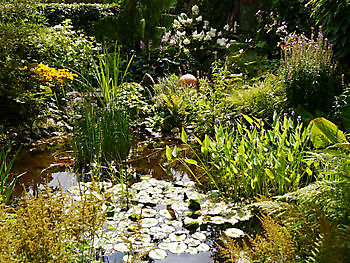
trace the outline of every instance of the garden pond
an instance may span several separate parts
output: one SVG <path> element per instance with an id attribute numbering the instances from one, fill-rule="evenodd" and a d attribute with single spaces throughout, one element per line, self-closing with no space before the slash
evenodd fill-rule
<path id="1" fill-rule="evenodd" d="M 157 140 L 134 143 L 131 152 L 134 158 L 130 160 L 130 169 L 138 174 L 137 179 L 130 185 L 103 182 L 92 188 L 92 182 L 78 184 L 75 174 L 67 171 L 74 157 L 64 144 L 64 140 L 56 138 L 55 142 L 47 141 L 30 150 L 22 150 L 17 159 L 14 168 L 15 172 L 27 172 L 18 181 L 16 191 L 17 195 L 23 184 L 27 190 L 35 192 L 46 184 L 55 189 L 61 188 L 70 193 L 75 200 L 81 200 L 81 193 L 91 193 L 104 202 L 103 208 L 108 216 L 104 227 L 98 234 L 92 245 L 98 252 L 97 261 L 108 262 L 131 262 L 131 258 L 127 258 L 132 250 L 134 255 L 148 254 L 145 262 L 216 262 L 218 248 L 216 244 L 223 230 L 227 236 L 234 238 L 242 238 L 245 232 L 251 232 L 254 219 L 250 210 L 234 203 L 228 204 L 222 201 L 219 192 L 214 190 L 204 193 L 189 176 L 186 172 L 185 168 L 176 166 L 168 169 L 170 173 L 166 173 L 160 165 L 166 165 L 165 144 L 175 143 L 169 139 L 159 138 Z"/>

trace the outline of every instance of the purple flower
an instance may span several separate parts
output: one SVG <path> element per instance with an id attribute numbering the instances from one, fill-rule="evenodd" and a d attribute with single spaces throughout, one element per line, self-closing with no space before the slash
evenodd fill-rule
<path id="1" fill-rule="evenodd" d="M 288 113 L 284 113 L 283 117 L 284 115 L 284 117 L 288 117 Z"/>
<path id="2" fill-rule="evenodd" d="M 301 121 L 301 117 L 300 114 L 297 118 L 297 121 L 300 122 Z"/>
<path id="3" fill-rule="evenodd" d="M 295 112 L 293 110 L 291 113 L 292 118 L 293 117 L 295 116 Z"/>
<path id="4" fill-rule="evenodd" d="M 275 142 L 277 142 L 278 136 L 276 134 L 274 137 Z"/>
<path id="5" fill-rule="evenodd" d="M 250 129 L 251 130 L 255 129 L 254 128 L 251 124 Z"/>

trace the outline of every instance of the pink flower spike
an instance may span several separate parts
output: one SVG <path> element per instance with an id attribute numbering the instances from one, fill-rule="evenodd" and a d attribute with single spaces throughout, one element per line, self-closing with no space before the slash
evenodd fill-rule
<path id="1" fill-rule="evenodd" d="M 227 43 L 226 46 L 226 48 L 230 48 L 230 43 Z"/>

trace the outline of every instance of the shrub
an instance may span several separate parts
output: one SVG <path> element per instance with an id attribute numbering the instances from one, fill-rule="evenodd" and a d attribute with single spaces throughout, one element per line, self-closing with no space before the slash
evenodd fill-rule
<path id="1" fill-rule="evenodd" d="M 237 88 L 228 93 L 224 100 L 225 110 L 222 111 L 230 112 L 235 118 L 241 113 L 247 113 L 249 114 L 265 120 L 270 120 L 274 112 L 283 112 L 286 108 L 286 98 L 284 82 L 283 78 L 269 73 L 264 79 L 258 81 L 252 85 L 246 85 L 240 88 Z"/>
<path id="2" fill-rule="evenodd" d="M 115 4 L 98 4 L 94 2 L 86 4 L 82 3 L 72 3 L 68 4 L 60 3 L 46 3 L 39 6 L 43 11 L 46 21 L 49 26 L 54 26 L 60 24 L 65 20 L 70 19 L 75 30 L 83 30 L 87 34 L 91 36 L 96 36 L 95 34 L 96 26 L 99 20 L 106 16 L 113 16 L 118 14 L 119 10 L 119 5 L 114 3 Z"/>
<path id="3" fill-rule="evenodd" d="M 42 192 L 40 192 L 36 198 L 34 196 L 25 194 L 24 199 L 19 205 L 16 211 L 0 206 L 0 218 L 1 222 L 0 229 L 0 258 L 1 262 L 78 262 L 83 261 L 86 256 L 85 252 L 89 246 L 89 242 L 93 241 L 96 231 L 100 229 L 104 221 L 104 214 L 101 210 L 102 201 L 98 200 L 92 193 L 82 196 L 81 201 L 75 201 L 65 193 L 54 194 L 47 188 Z M 93 251 L 87 251 L 89 256 L 94 256 Z M 85 260 L 92 260 L 86 257 Z"/>
<path id="4" fill-rule="evenodd" d="M 283 76 L 284 74 L 287 96 L 287 102 L 289 107 L 295 108 L 299 105 L 308 111 L 314 114 L 317 110 L 323 112 L 323 114 L 329 114 L 335 96 L 339 94 L 341 90 L 341 82 L 337 76 L 336 66 L 333 59 L 332 47 L 319 31 L 317 38 L 312 34 L 309 40 L 303 35 L 299 35 L 291 34 L 282 45 L 282 65 L 281 69 Z"/>
<path id="5" fill-rule="evenodd" d="M 316 19 L 317 23 L 323 26 L 323 31 L 329 39 L 330 43 L 334 44 L 335 55 L 342 59 L 345 63 L 349 61 L 350 53 L 350 46 L 349 48 L 350 40 L 349 32 L 350 30 L 350 2 L 347 0 L 336 0 L 332 1 L 322 0 L 311 0 L 307 3 L 313 7 L 312 17 Z"/>

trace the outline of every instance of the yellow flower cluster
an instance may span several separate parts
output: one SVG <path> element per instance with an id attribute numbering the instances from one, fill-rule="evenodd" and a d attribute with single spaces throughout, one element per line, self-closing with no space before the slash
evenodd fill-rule
<path id="1" fill-rule="evenodd" d="M 69 79 L 73 81 L 74 77 L 79 77 L 77 76 L 79 75 L 70 73 L 68 69 L 56 69 L 48 66 L 44 64 L 40 64 L 33 68 L 30 68 L 29 70 L 33 72 L 37 75 L 41 77 L 39 80 L 42 81 L 46 81 L 50 82 L 55 80 L 59 83 L 63 83 L 64 78 L 65 79 Z M 26 66 L 22 68 L 19 69 L 22 71 L 26 70 L 29 68 Z"/>

